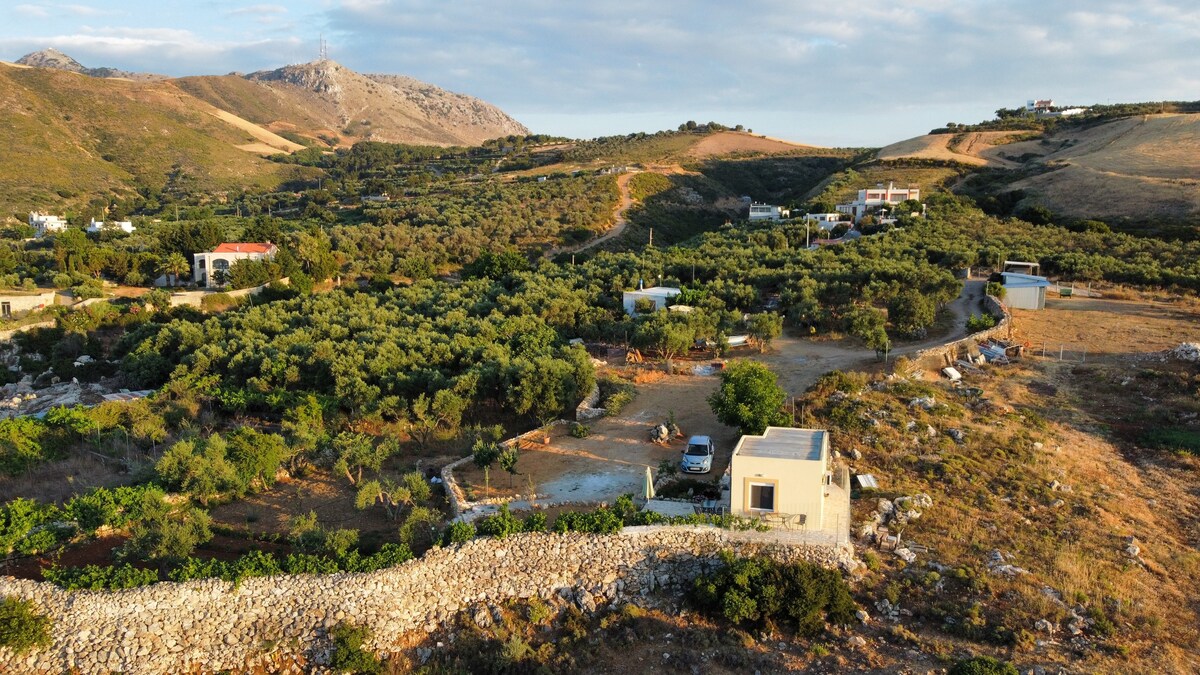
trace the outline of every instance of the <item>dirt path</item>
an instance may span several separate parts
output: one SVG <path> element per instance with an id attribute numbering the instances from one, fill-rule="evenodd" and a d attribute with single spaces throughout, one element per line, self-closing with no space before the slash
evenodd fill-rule
<path id="1" fill-rule="evenodd" d="M 579 253 L 621 235 L 624 231 L 627 225 L 626 213 L 633 204 L 633 200 L 629 188 L 629 180 L 639 171 L 631 171 L 617 176 L 617 185 L 620 192 L 620 200 L 614 214 L 614 225 L 602 235 L 575 247 L 556 247 L 548 250 L 544 256 L 548 258 L 564 253 L 572 254 Z"/>
<path id="2" fill-rule="evenodd" d="M 863 347 L 859 341 L 851 338 L 834 341 L 815 341 L 785 335 L 773 342 L 771 352 L 753 357 L 770 366 L 777 375 L 781 386 L 790 394 L 799 395 L 826 373 L 833 370 L 867 370 L 880 364 L 873 352 Z M 889 359 L 927 349 L 961 339 L 967 335 L 966 320 L 971 313 L 980 313 L 986 285 L 985 280 L 966 280 L 959 296 L 945 307 L 951 316 L 953 329 L 948 333 L 924 340 L 896 345 L 889 353 Z"/>

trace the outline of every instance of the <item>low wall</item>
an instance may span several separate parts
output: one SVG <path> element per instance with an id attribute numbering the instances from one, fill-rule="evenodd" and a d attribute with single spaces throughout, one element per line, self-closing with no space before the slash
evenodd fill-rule
<path id="1" fill-rule="evenodd" d="M 407 632 L 436 630 L 463 609 L 513 598 L 541 597 L 556 603 L 566 598 L 587 610 L 594 603 L 639 599 L 647 603 L 653 590 L 678 596 L 696 576 L 715 565 L 719 552 L 728 549 L 744 555 L 768 555 L 784 561 L 804 560 L 832 567 L 852 559 L 852 550 L 809 547 L 784 547 L 770 542 L 769 533 L 725 531 L 710 527 L 636 527 L 614 535 L 554 534 L 521 534 L 505 540 L 478 539 L 459 546 L 432 550 L 423 557 L 387 570 L 365 574 L 300 575 L 246 579 L 238 585 L 216 580 L 161 584 L 119 592 L 65 591 L 51 585 L 0 576 L 0 594 L 27 598 L 53 619 L 53 646 L 18 657 L 0 648 L 4 673 L 41 673 L 70 671 L 159 673 L 232 671 L 241 673 L 262 664 L 272 671 L 308 672 L 328 654 L 327 629 L 342 622 L 369 626 L 373 637 L 365 647 L 387 651 Z"/>
<path id="2" fill-rule="evenodd" d="M 454 476 L 454 470 L 460 466 L 473 460 L 472 456 L 467 456 L 443 467 L 441 476 L 451 509 L 452 518 L 457 518 L 465 512 L 482 505 L 498 504 L 525 499 L 532 499 L 533 495 L 519 495 L 512 497 L 469 501 Z M 544 432 L 544 428 L 538 428 L 499 443 L 501 448 L 506 449 L 530 439 L 542 439 Z M 569 424 L 569 420 L 557 420 L 547 426 L 552 427 Z"/>
<path id="3" fill-rule="evenodd" d="M 593 385 L 591 392 L 588 395 L 576 408 L 576 420 L 580 422 L 588 421 L 604 417 L 607 413 L 606 409 L 597 407 L 600 401 L 600 389 L 598 383 Z"/>
<path id="4" fill-rule="evenodd" d="M 57 322 L 53 320 L 49 320 L 25 325 L 5 331 L 0 331 L 0 342 L 11 340 L 13 336 L 19 333 L 37 328 L 52 328 L 56 326 Z"/>
<path id="5" fill-rule="evenodd" d="M 235 299 L 258 294 L 271 283 L 250 288 L 226 291 L 216 290 L 190 291 L 175 293 L 170 296 L 170 306 L 175 307 L 186 305 L 201 307 L 203 298 L 216 294 L 223 293 Z M 276 281 L 286 286 L 290 283 L 290 279 L 286 277 Z"/>
<path id="6" fill-rule="evenodd" d="M 999 320 L 994 327 L 971 334 L 959 340 L 914 353 L 910 358 L 919 367 L 931 370 L 937 370 L 954 364 L 955 360 L 961 358 L 971 345 L 990 338 L 1006 337 L 1010 331 L 1011 317 L 1007 309 L 999 299 L 992 295 L 986 295 L 983 301 L 983 309 Z"/>

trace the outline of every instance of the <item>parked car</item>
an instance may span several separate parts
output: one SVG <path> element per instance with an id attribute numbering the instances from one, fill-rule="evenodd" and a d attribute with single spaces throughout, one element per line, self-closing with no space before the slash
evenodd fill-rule
<path id="1" fill-rule="evenodd" d="M 687 446 L 683 451 L 681 468 L 684 473 L 707 473 L 711 471 L 715 449 L 712 439 L 708 436 L 699 435 L 689 438 Z"/>

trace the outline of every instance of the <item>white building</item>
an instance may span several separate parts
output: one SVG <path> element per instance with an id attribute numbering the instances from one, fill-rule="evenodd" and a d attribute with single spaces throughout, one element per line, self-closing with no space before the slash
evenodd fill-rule
<path id="1" fill-rule="evenodd" d="M 56 303 L 57 291 L 52 290 L 32 292 L 8 291 L 0 294 L 0 319 L 10 319 L 28 312 L 43 309 Z"/>
<path id="2" fill-rule="evenodd" d="M 775 205 L 763 204 L 752 202 L 749 208 L 749 220 L 753 221 L 760 220 L 782 220 L 790 217 L 790 212 L 782 207 Z"/>
<path id="3" fill-rule="evenodd" d="M 222 243 L 211 252 L 199 253 L 195 254 L 194 270 L 193 279 L 195 283 L 206 286 L 220 286 L 219 280 L 213 277 L 218 273 L 226 274 L 234 262 L 245 260 L 255 260 L 272 259 L 279 250 L 273 243 Z"/>
<path id="4" fill-rule="evenodd" d="M 66 229 L 68 225 L 60 216 L 45 214 L 38 212 L 30 212 L 28 222 L 30 226 L 36 229 L 37 236 L 41 237 L 49 233 L 62 231 Z"/>
<path id="5" fill-rule="evenodd" d="M 836 213 L 809 213 L 804 216 L 805 220 L 815 223 L 820 230 L 831 230 L 840 223 L 843 214 L 834 212 Z"/>
<path id="6" fill-rule="evenodd" d="M 1025 108 L 1027 112 L 1038 113 L 1048 112 L 1055 107 L 1055 102 L 1051 99 L 1031 99 L 1027 101 Z"/>
<path id="7" fill-rule="evenodd" d="M 836 209 L 839 213 L 849 215 L 856 224 L 870 211 L 893 206 L 907 200 L 920 201 L 920 187 L 897 188 L 890 182 L 886 187 L 879 183 L 876 187 L 859 190 L 857 199 L 851 203 L 837 205 Z"/>
<path id="8" fill-rule="evenodd" d="M 627 314 L 636 315 L 636 305 L 638 300 L 650 300 L 654 305 L 654 311 L 666 308 L 670 299 L 678 296 L 681 292 L 679 288 L 663 287 L 653 287 L 623 292 L 623 305 Z"/>
<path id="9" fill-rule="evenodd" d="M 832 483 L 829 434 L 826 430 L 768 427 L 762 436 L 747 435 L 740 439 L 731 457 L 730 480 L 730 513 L 741 516 L 783 516 L 806 529 L 819 530 L 825 527 L 826 497 Z"/>
<path id="10" fill-rule="evenodd" d="M 91 219 L 90 224 L 85 230 L 90 233 L 99 233 L 106 230 L 119 230 L 128 234 L 133 232 L 136 229 L 130 221 L 98 221 Z"/>
<path id="11" fill-rule="evenodd" d="M 1047 278 L 1035 275 L 1012 272 L 1002 272 L 1005 303 L 1009 308 L 1040 310 L 1045 308 L 1046 289 L 1051 285 Z"/>

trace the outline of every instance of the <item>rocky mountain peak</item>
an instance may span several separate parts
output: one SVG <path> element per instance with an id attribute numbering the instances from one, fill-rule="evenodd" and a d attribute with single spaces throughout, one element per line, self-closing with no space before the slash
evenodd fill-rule
<path id="1" fill-rule="evenodd" d="M 85 73 L 88 69 L 68 55 L 50 46 L 49 48 L 29 53 L 17 60 L 17 64 L 33 67 L 50 68 L 79 73 Z"/>

